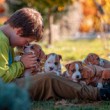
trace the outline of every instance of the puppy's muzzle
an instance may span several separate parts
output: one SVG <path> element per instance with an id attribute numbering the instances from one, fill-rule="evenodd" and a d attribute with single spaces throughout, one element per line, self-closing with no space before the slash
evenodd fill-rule
<path id="1" fill-rule="evenodd" d="M 38 62 L 40 62 L 40 59 L 38 58 L 35 60 Z"/>
<path id="2" fill-rule="evenodd" d="M 49 67 L 49 68 L 51 72 L 54 68 L 53 67 Z"/>
<path id="3" fill-rule="evenodd" d="M 100 62 L 99 62 L 101 66 L 104 66 L 104 60 L 102 59 L 100 59 Z"/>
<path id="4" fill-rule="evenodd" d="M 80 79 L 80 76 L 78 75 L 76 75 L 76 79 Z"/>

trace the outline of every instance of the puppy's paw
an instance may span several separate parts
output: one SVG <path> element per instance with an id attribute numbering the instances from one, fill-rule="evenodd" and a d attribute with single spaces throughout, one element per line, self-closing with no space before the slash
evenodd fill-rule
<path id="1" fill-rule="evenodd" d="M 87 85 L 85 81 L 80 81 L 80 84 L 85 85 Z"/>
<path id="2" fill-rule="evenodd" d="M 16 56 L 15 58 L 14 56 L 14 61 L 20 61 L 21 57 L 22 56 Z"/>
<path id="3" fill-rule="evenodd" d="M 102 83 L 98 83 L 97 86 L 98 88 L 102 88 L 103 87 Z"/>

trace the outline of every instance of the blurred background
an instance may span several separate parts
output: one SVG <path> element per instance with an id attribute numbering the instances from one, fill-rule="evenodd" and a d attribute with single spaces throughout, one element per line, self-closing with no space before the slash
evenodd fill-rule
<path id="1" fill-rule="evenodd" d="M 42 14 L 44 21 L 44 26 L 45 28 L 44 33 L 44 37 L 42 40 L 41 44 L 45 52 L 48 53 L 54 52 L 62 55 L 64 60 L 63 59 L 63 63 L 66 63 L 67 61 L 84 59 L 87 55 L 89 53 L 95 53 L 102 57 L 107 59 L 109 60 L 110 52 L 109 54 L 110 48 L 109 44 L 110 34 L 109 36 L 110 30 L 110 10 L 109 12 L 110 6 L 110 0 L 0 0 L 0 24 L 2 25 L 8 18 L 12 13 L 19 9 L 23 7 L 31 7 L 36 9 Z M 49 47 L 49 49 L 46 48 Z"/>

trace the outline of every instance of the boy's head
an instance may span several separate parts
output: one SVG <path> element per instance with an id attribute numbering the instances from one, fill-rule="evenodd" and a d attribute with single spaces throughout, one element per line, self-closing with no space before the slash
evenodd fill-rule
<path id="1" fill-rule="evenodd" d="M 38 41 L 42 39 L 43 31 L 43 23 L 42 18 L 39 12 L 34 9 L 30 8 L 23 8 L 19 10 L 14 13 L 5 23 L 5 24 L 9 24 L 11 27 L 16 28 L 20 28 L 21 30 L 20 29 L 20 34 L 18 34 L 22 37 L 31 37 L 29 36 L 35 37 L 36 41 Z"/>

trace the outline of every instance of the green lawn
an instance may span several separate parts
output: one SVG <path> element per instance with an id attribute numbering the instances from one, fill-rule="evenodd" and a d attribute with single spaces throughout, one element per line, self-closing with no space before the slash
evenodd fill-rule
<path id="1" fill-rule="evenodd" d="M 105 101 L 93 102 L 89 103 L 91 102 L 88 103 L 86 102 L 75 104 L 71 102 L 72 103 L 63 104 L 65 105 L 59 104 L 55 104 L 58 102 L 50 101 L 41 101 L 43 102 L 37 101 L 39 102 L 35 102 L 31 105 L 33 106 L 32 109 L 33 110 L 110 110 L 110 101 Z"/>
<path id="2" fill-rule="evenodd" d="M 75 60 L 83 60 L 86 56 L 89 53 L 93 52 L 99 55 L 100 57 L 105 58 L 109 60 L 110 58 L 109 56 L 110 54 L 109 46 L 108 49 L 105 49 L 104 46 L 104 40 L 96 39 L 94 40 L 88 40 L 72 41 L 67 41 L 57 42 L 53 43 L 53 44 L 50 48 L 46 48 L 45 43 L 40 43 L 40 44 L 45 52 L 47 54 L 53 52 L 58 53 L 56 54 L 61 54 L 63 59 L 62 62 L 63 66 L 64 65 L 69 62 Z M 110 104 L 109 100 L 108 102 L 100 101 L 102 102 L 88 102 L 90 101 L 85 102 L 81 101 L 82 102 L 77 102 L 77 104 L 76 105 L 76 101 L 72 100 L 71 101 L 67 101 L 62 103 L 63 102 L 47 101 L 37 101 L 32 104 L 32 110 L 65 110 L 63 109 L 70 110 L 109 110 L 110 108 Z M 110 41 L 107 41 L 107 43 L 110 43 Z"/>
<path id="3" fill-rule="evenodd" d="M 70 40 L 66 41 L 52 43 L 54 44 L 49 48 L 45 48 L 45 43 L 40 45 L 42 46 L 44 51 L 47 53 L 49 53 L 54 52 L 62 55 L 64 63 L 65 61 L 68 62 L 66 61 L 77 60 L 82 60 L 88 53 L 93 52 L 97 53 L 99 55 L 104 58 L 109 59 L 108 54 L 109 56 L 109 49 L 105 49 L 104 46 L 104 41 L 100 40 L 101 39 L 98 39 L 94 40 L 88 40 L 72 41 L 68 41 Z M 110 41 L 107 42 L 110 43 Z M 108 48 L 110 48 L 109 46 Z"/>

